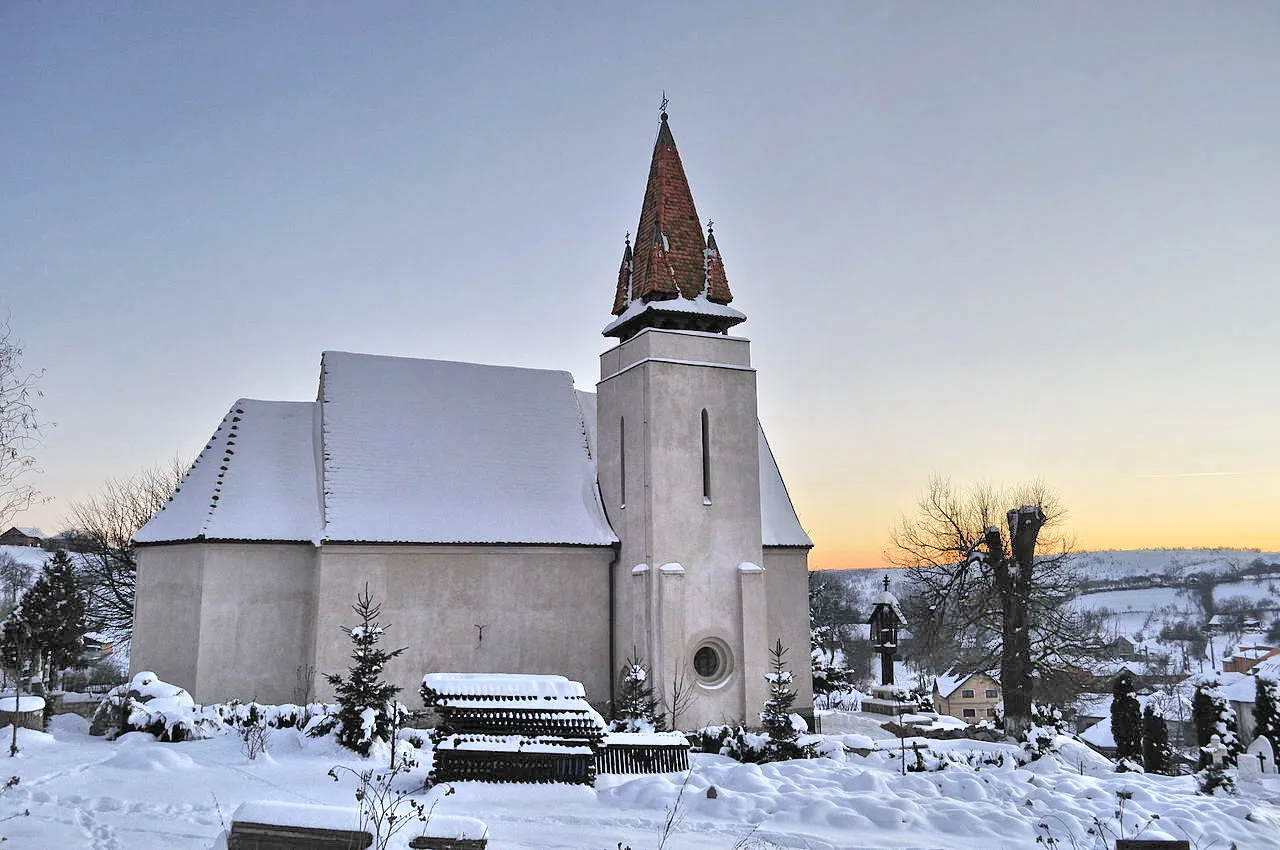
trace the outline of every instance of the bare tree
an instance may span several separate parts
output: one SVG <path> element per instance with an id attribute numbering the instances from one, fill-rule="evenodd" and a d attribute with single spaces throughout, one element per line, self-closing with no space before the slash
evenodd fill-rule
<path id="1" fill-rule="evenodd" d="M 11 339 L 11 332 L 7 322 L 0 322 L 0 526 L 6 526 L 13 516 L 27 508 L 38 495 L 33 486 L 20 480 L 24 475 L 34 470 L 35 460 L 32 452 L 38 440 L 40 429 L 34 402 L 40 395 L 36 385 L 43 372 L 24 372 L 21 366 L 22 347 Z"/>
<path id="2" fill-rule="evenodd" d="M 694 687 L 688 676 L 687 667 L 677 662 L 673 666 L 671 675 L 663 697 L 663 702 L 670 720 L 670 726 L 672 730 L 679 730 L 677 718 L 684 713 L 692 704 L 696 696 Z"/>
<path id="3" fill-rule="evenodd" d="M 912 592 L 921 596 L 929 621 L 912 624 L 912 631 L 953 641 L 954 658 L 980 670 L 999 667 L 1007 735 L 1024 736 L 1031 723 L 1031 705 L 1037 682 L 1106 655 L 1100 636 L 1070 604 L 1078 584 L 1068 560 L 1072 543 L 1059 530 L 1066 514 L 1055 495 L 1041 483 L 1007 491 L 981 484 L 960 492 L 944 479 L 933 479 L 914 517 L 901 519 L 892 536 L 892 549 L 885 555 L 894 563 L 908 567 Z"/>
<path id="4" fill-rule="evenodd" d="M 34 580 L 30 569 L 8 553 L 1 553 L 0 558 L 0 610 L 6 614 L 14 608 L 23 591 L 30 587 Z"/>
<path id="5" fill-rule="evenodd" d="M 152 467 L 130 478 L 108 480 L 99 494 L 84 501 L 73 503 L 68 520 L 72 542 L 79 552 L 78 567 L 85 591 L 88 595 L 90 621 L 95 629 L 111 637 L 115 642 L 127 644 L 132 632 L 136 567 L 135 548 L 131 538 L 166 502 L 180 483 L 190 465 L 176 457 L 168 465 Z"/>

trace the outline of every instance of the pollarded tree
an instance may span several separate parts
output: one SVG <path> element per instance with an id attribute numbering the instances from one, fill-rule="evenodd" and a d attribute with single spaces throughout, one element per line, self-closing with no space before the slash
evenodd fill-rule
<path id="1" fill-rule="evenodd" d="M 1169 745 L 1167 724 L 1162 710 L 1153 702 L 1148 702 L 1143 711 L 1142 718 L 1142 762 L 1147 773 L 1168 774 L 1172 766 L 1173 749 Z"/>
<path id="2" fill-rule="evenodd" d="M 1143 723 L 1141 710 L 1133 684 L 1133 675 L 1125 669 L 1116 678 L 1113 684 L 1113 699 L 1111 707 L 1111 728 L 1116 748 L 1116 757 L 1121 769 L 1125 769 L 1127 763 L 1140 763 L 1143 756 Z"/>
<path id="3" fill-rule="evenodd" d="M 907 567 L 912 594 L 918 595 L 931 618 L 914 624 L 913 632 L 950 634 L 966 656 L 966 665 L 978 669 L 999 665 L 1006 733 L 1024 739 L 1031 726 L 1035 683 L 1108 655 L 1095 628 L 1069 604 L 1079 586 L 1068 560 L 1070 544 L 1057 530 L 1065 514 L 1054 496 L 1042 484 L 1015 490 L 999 490 L 982 484 L 960 492 L 944 479 L 932 480 L 914 518 L 903 518 L 893 532 L 889 561 Z"/>
<path id="4" fill-rule="evenodd" d="M 394 697 L 402 689 L 383 680 L 385 664 L 406 651 L 407 646 L 389 652 L 378 646 L 387 628 L 379 623 L 381 604 L 372 601 L 366 584 L 352 608 L 360 622 L 354 627 L 341 627 L 351 639 L 353 661 L 345 677 L 339 674 L 326 674 L 326 679 L 334 688 L 339 710 L 334 721 L 327 724 L 318 724 L 312 734 L 325 735 L 336 726 L 338 743 L 364 756 L 368 756 L 374 741 L 390 742 L 401 709 Z"/>
<path id="5" fill-rule="evenodd" d="M 1268 674 L 1260 672 L 1255 677 L 1256 696 L 1254 705 L 1255 735 L 1268 738 L 1276 752 L 1280 752 L 1280 684 Z"/>

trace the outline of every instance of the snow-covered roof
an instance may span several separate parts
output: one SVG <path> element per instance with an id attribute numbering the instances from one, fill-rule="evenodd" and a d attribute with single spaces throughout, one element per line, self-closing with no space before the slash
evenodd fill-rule
<path id="1" fill-rule="evenodd" d="M 719 317 L 731 320 L 735 324 L 746 320 L 746 315 L 729 306 L 711 301 L 702 293 L 693 298 L 677 297 L 663 300 L 645 301 L 637 299 L 630 301 L 624 311 L 618 315 L 602 330 L 602 335 L 608 336 L 612 332 L 647 312 L 666 313 L 684 313 Z"/>
<path id="2" fill-rule="evenodd" d="M 617 541 L 607 522 L 597 488 L 595 464 L 589 450 L 583 411 L 568 372 L 333 352 L 323 355 L 320 403 L 324 454 L 325 538 L 335 541 L 470 543 L 544 543 L 608 545 Z"/>
<path id="3" fill-rule="evenodd" d="M 1094 724 L 1078 735 L 1080 739 L 1098 748 L 1115 748 L 1116 744 L 1112 731 L 1110 722 L 1105 719 Z"/>
<path id="4" fill-rule="evenodd" d="M 133 538 L 140 543 L 209 540 L 410 543 L 515 543 L 612 545 L 617 539 L 607 521 L 598 490 L 595 454 L 596 396 L 575 389 L 567 372 L 334 352 L 323 354 L 318 402 L 237 401 L 168 502 Z M 810 547 L 762 430 L 758 431 L 763 545 Z"/>
<path id="5" fill-rule="evenodd" d="M 906 620 L 896 596 L 887 590 L 885 590 L 878 594 L 872 604 L 878 606 L 883 605 L 890 609 L 899 623 L 905 625 Z"/>
<path id="6" fill-rule="evenodd" d="M 974 672 L 957 673 L 953 668 L 936 677 L 935 685 L 941 698 L 948 698 L 976 675 L 987 675 L 995 681 L 994 677 L 980 671 Z"/>
<path id="7" fill-rule="evenodd" d="M 277 541 L 318 541 L 321 525 L 313 436 L 315 405 L 310 402 L 287 402 L 241 399 L 232 407 L 167 504 L 133 537 L 137 543 L 149 543 L 197 539 Z"/>
<path id="8" fill-rule="evenodd" d="M 762 542 L 764 546 L 780 546 L 809 547 L 813 545 L 799 521 L 777 464 L 762 428 L 758 435 L 759 454 Z"/>

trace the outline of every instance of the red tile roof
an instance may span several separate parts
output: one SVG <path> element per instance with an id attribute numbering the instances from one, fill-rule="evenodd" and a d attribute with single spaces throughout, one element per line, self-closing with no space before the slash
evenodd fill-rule
<path id="1" fill-rule="evenodd" d="M 702 294 L 711 302 L 727 305 L 732 299 L 722 261 L 712 235 L 709 243 L 705 238 L 676 145 L 664 111 L 655 144 L 633 252 L 628 244 L 620 271 L 612 314 L 621 315 L 632 300 L 659 301 L 681 297 L 692 300 Z"/>

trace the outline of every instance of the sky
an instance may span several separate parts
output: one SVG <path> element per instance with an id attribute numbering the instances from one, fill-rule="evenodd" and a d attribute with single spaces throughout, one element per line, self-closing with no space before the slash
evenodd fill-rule
<path id="1" fill-rule="evenodd" d="M 1058 491 L 1080 549 L 1233 546 L 1280 550 L 1280 48 L 1280 7 L 1273 3 L 645 3 L 447 3 L 95 4 L 6 2 L 0 6 L 0 305 L 31 369 L 43 369 L 38 486 L 47 499 L 12 521 L 57 530 L 70 506 L 114 478 L 199 452 L 236 398 L 313 400 L 323 349 L 566 369 L 584 390 L 595 386 L 624 234 L 636 226 L 663 91 L 700 217 L 716 221 L 716 236 L 758 373 L 760 416 L 821 568 L 875 567 L 931 477 L 1011 485 L 1038 479 Z"/>

